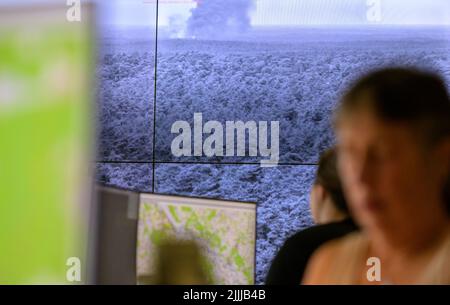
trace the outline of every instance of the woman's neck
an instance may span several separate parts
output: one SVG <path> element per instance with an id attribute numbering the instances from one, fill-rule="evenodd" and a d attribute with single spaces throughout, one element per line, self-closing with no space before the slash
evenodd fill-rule
<path id="1" fill-rule="evenodd" d="M 448 217 L 436 218 L 434 222 L 428 222 L 428 225 L 423 224 L 414 228 L 403 226 L 390 230 L 386 230 L 382 232 L 373 231 L 368 233 L 370 242 L 370 256 L 378 257 L 386 267 L 393 266 L 400 268 L 408 268 L 416 262 L 425 261 L 430 258 L 442 244 L 443 241 L 450 236 L 450 221 Z"/>
<path id="2" fill-rule="evenodd" d="M 417 254 L 419 252 L 433 247 L 434 245 L 439 243 L 450 231 L 450 222 L 448 217 L 443 217 L 441 218 L 435 218 L 434 221 L 414 227 L 410 226 L 399 226 L 395 228 L 387 229 L 375 229 L 371 232 L 368 232 L 373 248 L 377 250 L 382 257 L 389 257 L 396 254 L 408 256 Z"/>
<path id="3" fill-rule="evenodd" d="M 432 225 L 407 232 L 400 230 L 396 232 L 368 232 L 369 242 L 368 257 L 377 257 L 381 261 L 382 277 L 385 281 L 402 284 L 410 284 L 416 282 L 420 277 L 429 263 L 433 261 L 433 257 L 441 247 L 444 241 L 450 238 L 450 223 L 448 218 L 442 220 L 438 220 Z"/>
<path id="4" fill-rule="evenodd" d="M 318 221 L 319 224 L 323 224 L 342 221 L 349 217 L 346 213 L 342 212 L 336 208 L 334 202 L 331 201 L 331 199 L 326 199 L 328 200 L 325 200 L 319 214 Z"/>

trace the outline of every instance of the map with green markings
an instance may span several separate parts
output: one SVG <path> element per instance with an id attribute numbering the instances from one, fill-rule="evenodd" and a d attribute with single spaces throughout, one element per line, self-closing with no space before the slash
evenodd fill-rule
<path id="1" fill-rule="evenodd" d="M 200 199 L 154 195 L 143 195 L 140 206 L 138 236 L 137 263 L 137 272 L 138 276 L 152 275 L 155 271 L 154 253 L 157 247 L 165 240 L 194 240 L 199 244 L 206 259 L 204 266 L 205 271 L 211 278 L 214 284 L 254 284 L 255 246 L 255 226 L 256 204 Z"/>

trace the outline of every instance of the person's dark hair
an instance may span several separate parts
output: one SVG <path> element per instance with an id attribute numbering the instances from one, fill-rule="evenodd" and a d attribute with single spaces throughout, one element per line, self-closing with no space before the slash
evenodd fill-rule
<path id="1" fill-rule="evenodd" d="M 444 189 L 444 201 L 446 202 L 447 208 L 447 212 L 450 217 L 450 174 L 445 184 Z"/>
<path id="2" fill-rule="evenodd" d="M 445 137 L 450 135 L 450 99 L 445 85 L 442 79 L 434 74 L 418 70 L 402 68 L 389 68 L 374 72 L 358 80 L 344 96 L 336 112 L 336 121 L 338 122 L 343 114 L 349 113 L 356 109 L 366 108 L 374 112 L 377 117 L 383 120 L 408 123 L 425 137 L 423 138 L 427 144 L 433 144 Z"/>
<path id="3" fill-rule="evenodd" d="M 315 180 L 315 184 L 321 185 L 329 194 L 331 198 L 337 209 L 348 214 L 349 212 L 346 200 L 345 199 L 337 169 L 337 156 L 335 148 L 330 149 L 325 151 L 321 156 L 319 162 Z"/>
<path id="4" fill-rule="evenodd" d="M 358 109 L 367 109 L 373 112 L 376 117 L 382 120 L 409 124 L 420 135 L 425 147 L 430 147 L 444 139 L 450 137 L 450 99 L 444 81 L 437 75 L 419 70 L 402 68 L 389 68 L 374 72 L 358 80 L 344 96 L 335 114 L 335 124 L 339 124 L 340 120 L 345 120 L 345 114 L 350 113 Z M 444 197 L 447 205 L 447 209 L 450 214 L 449 182 L 444 188 Z"/>

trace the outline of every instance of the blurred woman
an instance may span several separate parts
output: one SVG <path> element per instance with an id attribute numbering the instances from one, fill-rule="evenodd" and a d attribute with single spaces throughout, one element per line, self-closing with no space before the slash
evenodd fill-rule
<path id="1" fill-rule="evenodd" d="M 386 69 L 369 75 L 358 81 L 344 97 L 337 111 L 335 124 L 338 152 L 338 168 L 351 213 L 361 231 L 325 244 L 315 252 L 308 266 L 303 283 L 310 284 L 450 284 L 450 229 L 448 196 L 443 194 L 448 191 L 448 178 L 450 174 L 450 101 L 444 83 L 434 75 L 419 71 L 403 69 Z"/>

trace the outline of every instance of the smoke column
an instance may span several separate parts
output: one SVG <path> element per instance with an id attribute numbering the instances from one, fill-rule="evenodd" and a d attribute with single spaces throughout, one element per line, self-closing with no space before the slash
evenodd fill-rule
<path id="1" fill-rule="evenodd" d="M 187 22 L 187 26 L 186 33 L 188 37 L 203 39 L 213 39 L 218 37 L 223 38 L 229 37 L 244 32 L 250 28 L 250 18 L 249 14 L 254 5 L 253 0 L 199 0 L 196 7 L 191 10 L 191 15 Z"/>

